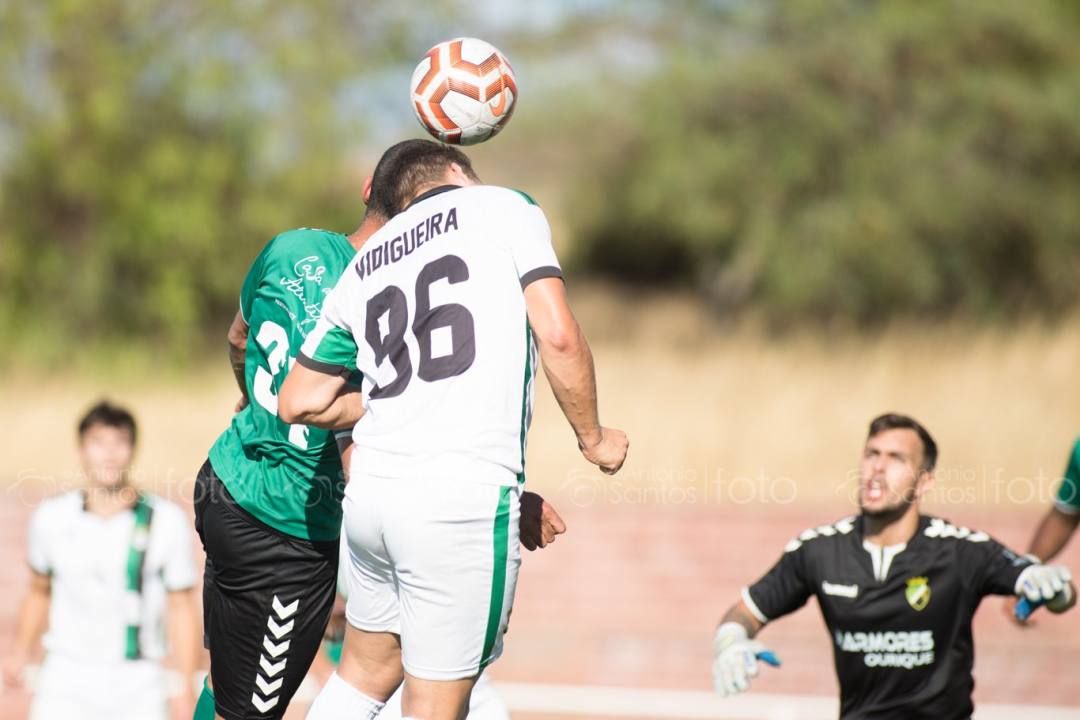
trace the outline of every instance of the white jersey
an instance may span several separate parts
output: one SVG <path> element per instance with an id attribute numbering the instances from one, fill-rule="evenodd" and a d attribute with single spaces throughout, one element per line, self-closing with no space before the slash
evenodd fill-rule
<path id="1" fill-rule="evenodd" d="M 409 476 L 468 478 L 483 483 L 514 485 L 523 477 L 526 431 L 531 418 L 532 380 L 536 370 L 536 351 L 527 319 L 523 289 L 538 278 L 562 277 L 545 214 L 526 194 L 496 186 L 442 187 L 424 194 L 367 240 L 324 304 L 322 318 L 307 340 L 297 361 L 312 369 L 335 374 L 356 368 L 364 374 L 365 413 L 354 429 L 354 465 L 368 475 L 391 478 Z"/>
<path id="2" fill-rule="evenodd" d="M 165 657 L 164 619 L 167 592 L 194 587 L 196 579 L 193 557 L 193 533 L 187 518 L 178 506 L 155 496 L 145 496 L 152 510 L 142 570 L 142 589 L 136 599 L 128 589 L 128 566 L 135 528 L 135 511 L 129 510 L 106 517 L 84 511 L 84 493 L 77 490 L 45 501 L 32 515 L 29 534 L 28 561 L 34 572 L 51 575 L 51 598 L 48 630 L 43 642 L 49 654 L 98 663 L 120 661 L 128 657 L 127 626 L 137 624 L 139 657 L 155 661 Z M 137 610 L 132 608 L 133 600 L 138 602 Z"/>

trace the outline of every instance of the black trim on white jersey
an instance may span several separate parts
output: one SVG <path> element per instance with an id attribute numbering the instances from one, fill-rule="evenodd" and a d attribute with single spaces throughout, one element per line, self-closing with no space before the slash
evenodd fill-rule
<path id="1" fill-rule="evenodd" d="M 416 197 L 408 204 L 403 208 L 401 212 L 408 210 L 412 207 L 420 202 L 440 194 L 454 190 L 461 189 L 462 186 L 448 184 L 436 187 L 421 194 Z"/>
<path id="2" fill-rule="evenodd" d="M 529 271 L 522 276 L 520 280 L 521 286 L 523 290 L 532 283 L 538 280 L 548 278 L 556 278 L 563 279 L 563 275 L 561 269 L 555 266 L 544 266 Z"/>
<path id="3" fill-rule="evenodd" d="M 348 379 L 352 374 L 352 370 L 346 366 L 325 362 L 311 358 L 301 352 L 296 355 L 296 360 L 297 364 L 314 371 L 329 375 L 344 377 Z"/>

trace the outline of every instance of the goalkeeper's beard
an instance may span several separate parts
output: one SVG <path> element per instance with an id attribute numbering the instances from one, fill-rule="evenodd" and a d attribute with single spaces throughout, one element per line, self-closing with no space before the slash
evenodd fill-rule
<path id="1" fill-rule="evenodd" d="M 902 518 L 915 503 L 915 488 L 913 487 L 902 493 L 900 499 L 894 503 L 877 508 L 867 507 L 860 496 L 860 509 L 863 516 L 885 525 L 890 524 Z"/>

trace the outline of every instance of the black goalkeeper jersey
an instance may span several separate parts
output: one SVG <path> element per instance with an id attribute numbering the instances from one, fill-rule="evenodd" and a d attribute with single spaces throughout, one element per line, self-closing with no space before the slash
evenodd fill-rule
<path id="1" fill-rule="evenodd" d="M 981 532 L 959 527 L 937 517 L 920 516 L 918 530 L 907 544 L 883 549 L 863 541 L 862 518 L 850 518 L 806 531 L 786 546 L 784 555 L 766 575 L 743 592 L 743 601 L 762 623 L 774 620 L 803 606 L 811 595 L 817 598 L 832 640 L 835 664 L 841 692 L 841 717 L 846 720 L 893 719 L 963 720 L 972 715 L 973 663 L 972 618 L 983 596 L 990 594 L 1011 595 L 1020 572 L 1031 563 Z"/>

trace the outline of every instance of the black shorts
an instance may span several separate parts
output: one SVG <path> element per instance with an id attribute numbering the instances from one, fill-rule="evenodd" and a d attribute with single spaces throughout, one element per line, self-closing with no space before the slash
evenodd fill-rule
<path id="1" fill-rule="evenodd" d="M 206 553 L 204 580 L 204 643 L 211 656 L 211 676 L 217 714 L 228 720 L 281 718 L 316 655 L 334 603 L 339 555 L 338 542 L 310 542 L 280 532 L 259 521 L 236 503 L 207 461 L 198 473 L 195 486 L 195 525 Z"/>

